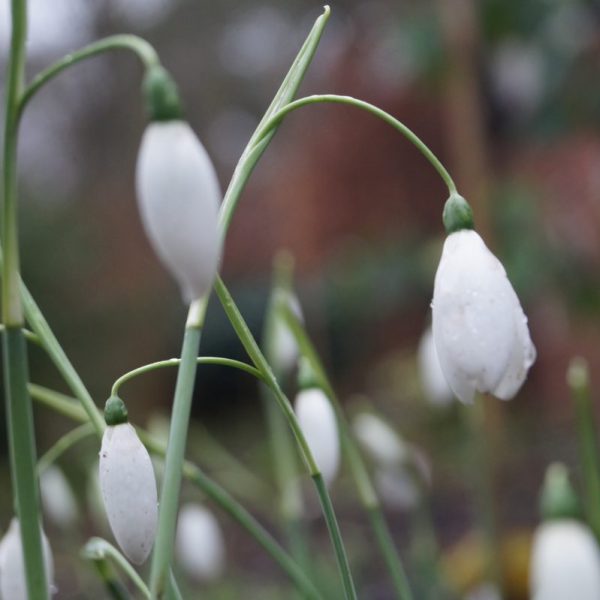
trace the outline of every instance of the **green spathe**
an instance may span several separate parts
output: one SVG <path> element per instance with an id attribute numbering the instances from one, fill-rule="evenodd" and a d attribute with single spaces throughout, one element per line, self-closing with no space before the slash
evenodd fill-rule
<path id="1" fill-rule="evenodd" d="M 474 225 L 472 209 L 468 203 L 463 197 L 456 193 L 452 193 L 446 202 L 443 211 L 443 222 L 448 235 L 455 232 L 466 229 L 474 229 Z"/>
<path id="2" fill-rule="evenodd" d="M 571 519 L 581 519 L 581 508 L 579 500 L 570 482 L 566 467 L 558 462 L 548 466 L 540 498 L 540 508 L 542 519 L 546 521 L 550 520 Z"/>
<path id="3" fill-rule="evenodd" d="M 165 121 L 178 120 L 182 118 L 182 112 L 181 103 L 177 86 L 171 75 L 159 64 L 148 69 L 145 76 L 143 84 L 143 94 L 147 110 L 151 121 Z"/>
<path id="4" fill-rule="evenodd" d="M 104 415 L 107 426 L 114 426 L 126 423 L 128 422 L 128 412 L 125 404 L 118 396 L 112 396 L 106 401 Z"/>

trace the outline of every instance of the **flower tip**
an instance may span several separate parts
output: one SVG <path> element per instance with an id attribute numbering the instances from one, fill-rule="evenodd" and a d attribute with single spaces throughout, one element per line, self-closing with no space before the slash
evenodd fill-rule
<path id="1" fill-rule="evenodd" d="M 474 229 L 473 213 L 471 208 L 467 201 L 463 197 L 456 193 L 452 193 L 444 205 L 443 214 L 443 222 L 448 235 L 464 229 Z"/>

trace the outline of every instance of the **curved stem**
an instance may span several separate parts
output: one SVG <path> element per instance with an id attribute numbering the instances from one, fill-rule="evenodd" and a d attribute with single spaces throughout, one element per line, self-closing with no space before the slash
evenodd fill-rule
<path id="1" fill-rule="evenodd" d="M 343 104 L 353 106 L 369 113 L 381 119 L 397 130 L 417 148 L 433 166 L 448 188 L 450 193 L 456 192 L 456 186 L 451 176 L 436 156 L 422 140 L 410 129 L 397 119 L 385 111 L 372 104 L 349 96 L 330 94 L 319 94 L 298 99 L 287 104 L 271 117 L 263 126 L 256 141 L 257 145 L 275 128 L 279 125 L 285 116 L 297 109 L 314 104 L 327 103 Z"/>
<path id="2" fill-rule="evenodd" d="M 88 422 L 75 428 L 64 435 L 39 458 L 37 467 L 38 477 L 64 453 L 80 441 L 95 433 L 92 424 Z"/>
<path id="3" fill-rule="evenodd" d="M 49 81 L 71 66 L 89 58 L 114 50 L 129 50 L 135 53 L 141 61 L 146 69 L 160 63 L 159 57 L 153 47 L 145 40 L 137 36 L 128 34 L 121 34 L 107 37 L 63 57 L 34 77 L 30 84 L 25 88 L 18 104 L 17 119 L 21 116 L 26 106 L 36 93 Z"/>
<path id="4" fill-rule="evenodd" d="M 82 553 L 85 558 L 92 561 L 105 561 L 108 557 L 117 565 L 118 565 L 145 598 L 150 598 L 150 593 L 148 588 L 144 582 L 135 570 L 119 550 L 107 541 L 98 537 L 92 537 L 86 544 L 83 549 Z"/>
<path id="5" fill-rule="evenodd" d="M 285 572 L 307 598 L 314 600 L 320 600 L 321 596 L 312 583 L 306 576 L 298 565 L 264 527 L 237 501 L 223 488 L 209 477 L 198 467 L 189 461 L 185 461 L 183 467 L 183 473 L 185 477 L 250 534 Z M 29 388 L 32 397 L 37 401 L 72 420 L 84 422 L 89 418 L 76 399 L 39 385 L 30 384 Z M 166 453 L 166 445 L 141 429 L 137 429 L 140 438 L 152 454 L 164 457 Z"/>
<path id="6" fill-rule="evenodd" d="M 157 370 L 162 368 L 179 366 L 181 363 L 181 358 L 173 358 L 148 364 L 130 371 L 124 374 L 117 379 L 112 386 L 111 395 L 117 396 L 120 388 L 123 384 L 140 375 Z M 195 360 L 197 365 L 217 365 L 235 368 L 250 374 L 259 379 L 264 381 L 264 377 L 257 369 L 246 363 L 237 360 L 220 357 L 199 357 Z"/>
<path id="7" fill-rule="evenodd" d="M 214 286 L 215 291 L 231 323 L 246 351 L 256 366 L 263 374 L 266 383 L 274 393 L 275 398 L 291 429 L 310 475 L 314 483 L 320 500 L 344 587 L 345 596 L 348 600 L 357 598 L 346 552 L 327 488 L 323 482 L 319 467 L 316 462 L 289 400 L 281 388 L 270 366 L 260 349 L 235 303 L 221 278 L 217 276 Z"/>

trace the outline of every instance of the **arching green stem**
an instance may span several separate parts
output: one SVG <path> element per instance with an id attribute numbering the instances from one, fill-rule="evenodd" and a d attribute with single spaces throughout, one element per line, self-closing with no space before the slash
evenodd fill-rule
<path id="1" fill-rule="evenodd" d="M 117 396 L 120 388 L 123 384 L 141 375 L 163 368 L 180 366 L 181 362 L 181 358 L 173 358 L 165 360 L 154 362 L 135 369 L 128 372 L 119 377 L 114 383 L 112 387 L 111 395 Z M 202 365 L 219 365 L 238 369 L 252 375 L 260 380 L 264 380 L 263 376 L 257 369 L 246 363 L 237 360 L 220 357 L 198 357 L 195 364 Z"/>
<path id="2" fill-rule="evenodd" d="M 287 104 L 271 117 L 263 126 L 260 134 L 256 140 L 257 144 L 261 142 L 263 138 L 269 135 L 270 131 L 278 126 L 286 115 L 302 107 L 316 104 L 331 103 L 348 105 L 367 112 L 389 124 L 398 131 L 418 149 L 432 165 L 448 187 L 449 193 L 456 192 L 456 186 L 452 178 L 440 161 L 424 142 L 410 129 L 400 121 L 385 111 L 372 104 L 349 96 L 330 94 L 313 95 L 298 99 Z"/>
<path id="3" fill-rule="evenodd" d="M 146 69 L 160 63 L 159 57 L 153 47 L 145 40 L 137 36 L 128 34 L 112 35 L 93 43 L 63 57 L 34 77 L 30 84 L 25 88 L 18 104 L 18 116 L 20 116 L 29 102 L 44 85 L 68 68 L 78 63 L 101 54 L 118 50 L 129 50 L 138 56 Z"/>

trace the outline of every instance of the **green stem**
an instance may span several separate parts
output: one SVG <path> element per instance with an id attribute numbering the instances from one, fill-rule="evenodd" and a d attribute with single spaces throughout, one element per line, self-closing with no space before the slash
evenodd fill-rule
<path id="1" fill-rule="evenodd" d="M 201 328 L 188 326 L 185 331 L 181 356 L 181 363 L 179 367 L 174 398 L 163 482 L 162 486 L 157 534 L 153 553 L 150 577 L 150 585 L 152 600 L 163 597 L 172 556 L 182 473 L 196 369 L 196 363 L 201 337 Z"/>
<path id="2" fill-rule="evenodd" d="M 4 347 L 4 367 L 7 408 L 7 423 L 12 482 L 16 513 L 19 521 L 23 550 L 28 597 L 32 600 L 47 600 L 49 588 L 42 549 L 39 503 L 39 494 L 36 473 L 36 461 L 35 442 L 31 401 L 26 386 L 28 378 L 27 367 L 26 344 L 20 328 L 7 328 L 3 335 Z"/>
<path id="3" fill-rule="evenodd" d="M 586 362 L 581 358 L 574 358 L 568 368 L 567 379 L 576 411 L 579 443 L 580 447 L 580 458 L 583 469 L 585 488 L 585 501 L 587 516 L 591 527 L 598 539 L 600 539 L 600 460 L 598 454 L 598 443 L 595 426 L 595 418 L 591 396 L 588 367 Z"/>
<path id="4" fill-rule="evenodd" d="M 85 438 L 95 433 L 91 423 L 88 422 L 75 428 L 64 435 L 39 458 L 37 465 L 37 472 L 39 476 L 50 466 L 56 462 L 61 455 Z"/>
<path id="5" fill-rule="evenodd" d="M 367 112 L 381 119 L 397 130 L 419 150 L 431 164 L 446 184 L 450 193 L 456 192 L 456 186 L 452 178 L 440 161 L 424 142 L 408 127 L 385 111 L 367 102 L 348 96 L 329 94 L 319 94 L 298 99 L 287 104 L 271 117 L 262 127 L 256 141 L 257 146 L 270 134 L 272 130 L 280 125 L 282 120 L 291 112 L 305 106 L 322 103 L 333 103 L 349 105 Z"/>
<path id="6" fill-rule="evenodd" d="M 18 116 L 20 116 L 29 102 L 40 89 L 47 83 L 68 68 L 87 59 L 104 53 L 116 50 L 128 50 L 135 53 L 147 69 L 160 63 L 158 55 L 152 46 L 145 40 L 137 36 L 128 34 L 121 34 L 111 36 L 95 42 L 63 57 L 37 75 L 25 89 L 18 104 Z"/>
<path id="7" fill-rule="evenodd" d="M 360 502 L 369 516 L 371 525 L 381 553 L 384 558 L 397 594 L 401 600 L 413 600 L 413 594 L 403 564 L 384 516 L 378 496 L 371 480 L 364 460 L 352 434 L 339 400 L 317 353 L 305 330 L 303 325 L 288 306 L 282 305 L 278 308 L 294 336 L 303 356 L 307 358 L 313 369 L 321 387 L 329 399 L 335 412 L 341 436 L 342 448 L 351 470 L 358 493 Z"/>
<path id="8" fill-rule="evenodd" d="M 309 473 L 314 482 L 323 510 L 344 587 L 345 597 L 351 599 L 356 598 L 356 594 L 347 557 L 327 488 L 323 484 L 320 471 L 290 403 L 279 384 L 234 301 L 221 278 L 217 277 L 214 288 L 227 316 L 249 356 L 257 368 L 261 371 L 288 423 L 293 433 L 302 456 Z"/>
<path id="9" fill-rule="evenodd" d="M 111 559 L 125 574 L 132 582 L 145 598 L 150 598 L 150 593 L 145 583 L 123 555 L 111 544 L 102 538 L 92 537 L 86 544 L 82 552 L 84 558 L 95 562 L 101 560 Z"/>
<path id="10" fill-rule="evenodd" d="M 99 558 L 92 561 L 100 578 L 103 582 L 107 592 L 112 600 L 131 600 L 131 596 L 126 588 L 118 578 L 113 569 L 109 561 L 106 559 Z"/>
<path id="11" fill-rule="evenodd" d="M 222 487 L 208 477 L 195 465 L 188 461 L 184 461 L 183 472 L 185 477 L 250 534 L 263 548 L 292 580 L 303 594 L 312 599 L 319 600 L 321 596 L 312 583 L 304 574 L 302 570 L 273 537 L 253 516 Z M 88 417 L 77 400 L 39 385 L 30 384 L 30 393 L 35 400 L 70 419 L 80 422 L 86 422 Z M 166 453 L 166 445 L 142 430 L 137 429 L 140 438 L 152 454 L 163 457 Z"/>
<path id="12" fill-rule="evenodd" d="M 42 344 L 40 338 L 33 332 L 25 328 L 22 328 L 23 335 L 27 341 L 35 344 L 41 346 Z M 0 332 L 4 332 L 7 328 L 2 324 L 0 324 Z M 1 265 L 1 260 L 0 263 Z"/>
<path id="13" fill-rule="evenodd" d="M 119 388 L 126 382 L 136 377 L 162 368 L 178 366 L 182 363 L 180 358 L 173 358 L 148 364 L 130 371 L 119 377 L 112 386 L 111 395 L 118 396 Z M 262 381 L 263 375 L 256 369 L 246 363 L 237 360 L 220 357 L 199 357 L 195 360 L 197 365 L 217 365 L 235 368 L 250 374 Z"/>

